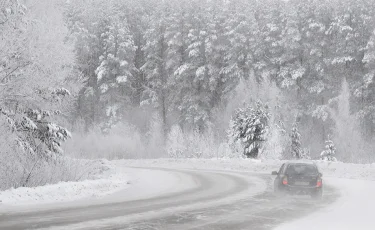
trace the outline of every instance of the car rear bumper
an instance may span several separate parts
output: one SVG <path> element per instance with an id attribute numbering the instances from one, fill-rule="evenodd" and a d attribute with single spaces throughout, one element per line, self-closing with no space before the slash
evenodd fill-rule
<path id="1" fill-rule="evenodd" d="M 310 194 L 318 192 L 322 190 L 322 187 L 310 186 L 299 186 L 285 185 L 283 189 L 289 193 L 294 194 Z"/>

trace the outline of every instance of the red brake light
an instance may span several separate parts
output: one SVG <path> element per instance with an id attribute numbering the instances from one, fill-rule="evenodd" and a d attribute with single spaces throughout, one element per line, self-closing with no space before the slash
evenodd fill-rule
<path id="1" fill-rule="evenodd" d="M 284 184 L 282 185 L 287 185 L 288 184 L 288 180 L 287 177 L 284 177 L 282 183 Z"/>
<path id="2" fill-rule="evenodd" d="M 318 177 L 317 183 L 318 184 L 315 186 L 320 187 L 322 186 L 322 180 L 319 178 Z"/>

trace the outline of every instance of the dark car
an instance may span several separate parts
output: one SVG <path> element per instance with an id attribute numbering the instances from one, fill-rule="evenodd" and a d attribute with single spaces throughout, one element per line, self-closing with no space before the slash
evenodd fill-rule
<path id="1" fill-rule="evenodd" d="M 278 172 L 274 171 L 271 175 L 277 175 L 274 181 L 274 189 L 276 193 L 284 193 L 302 195 L 309 195 L 314 198 L 321 198 L 323 193 L 323 186 L 322 175 L 319 171 L 315 163 L 311 162 L 296 161 L 296 162 L 291 161 L 283 164 Z"/>

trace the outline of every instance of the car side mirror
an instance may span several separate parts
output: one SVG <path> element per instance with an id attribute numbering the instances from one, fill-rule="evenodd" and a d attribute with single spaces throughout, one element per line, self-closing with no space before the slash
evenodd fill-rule
<path id="1" fill-rule="evenodd" d="M 273 175 L 278 175 L 278 172 L 276 171 L 274 171 L 270 174 Z"/>
<path id="2" fill-rule="evenodd" d="M 323 177 L 323 174 L 321 173 L 319 173 L 319 177 Z"/>

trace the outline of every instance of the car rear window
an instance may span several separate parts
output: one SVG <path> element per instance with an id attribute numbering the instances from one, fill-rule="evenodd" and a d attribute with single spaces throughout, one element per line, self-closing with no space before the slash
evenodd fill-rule
<path id="1" fill-rule="evenodd" d="M 289 164 L 286 170 L 286 174 L 316 174 L 318 173 L 317 169 L 314 165 L 306 164 L 291 164 L 290 166 Z"/>

